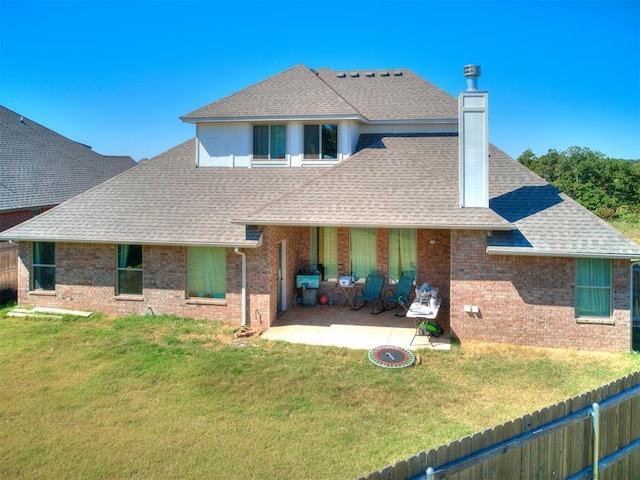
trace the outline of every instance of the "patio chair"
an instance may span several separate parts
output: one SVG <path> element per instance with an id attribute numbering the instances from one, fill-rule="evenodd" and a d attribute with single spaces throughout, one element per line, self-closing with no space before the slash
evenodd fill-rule
<path id="1" fill-rule="evenodd" d="M 409 271 L 403 271 L 400 278 L 395 286 L 385 291 L 382 300 L 382 307 L 379 313 L 390 309 L 395 306 L 396 310 L 395 316 L 399 317 L 404 316 L 399 314 L 400 307 L 404 307 L 405 312 L 409 309 L 406 305 L 409 301 L 415 277 L 415 273 L 414 269 Z"/>
<path id="2" fill-rule="evenodd" d="M 373 274 L 367 276 L 364 289 L 360 288 L 356 290 L 352 310 L 358 310 L 364 307 L 367 303 L 371 303 L 372 308 L 371 313 L 375 313 L 375 302 L 382 302 L 381 297 L 381 293 L 384 282 L 384 276 Z M 363 304 L 358 306 L 359 301 Z"/>

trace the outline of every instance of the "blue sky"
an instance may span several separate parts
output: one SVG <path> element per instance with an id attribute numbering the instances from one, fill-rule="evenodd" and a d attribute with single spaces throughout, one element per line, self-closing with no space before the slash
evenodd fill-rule
<path id="1" fill-rule="evenodd" d="M 587 147 L 615 158 L 640 159 L 640 0 L 614 1 L 357 1 L 151 1 L 62 1 L 0 0 L 0 104 L 77 141 L 90 145 L 99 153 L 151 158 L 195 135 L 194 126 L 182 123 L 178 117 L 297 64 L 338 69 L 408 68 L 453 95 L 464 89 L 463 65 L 473 63 L 483 66 L 479 87 L 490 94 L 490 141 L 515 158 L 529 147 L 538 155 L 572 146 Z"/>

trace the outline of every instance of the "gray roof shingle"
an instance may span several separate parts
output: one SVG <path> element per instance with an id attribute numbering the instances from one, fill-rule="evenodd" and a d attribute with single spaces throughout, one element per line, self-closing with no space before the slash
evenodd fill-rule
<path id="1" fill-rule="evenodd" d="M 407 134 L 403 135 L 361 135 L 356 154 L 332 167 L 246 168 L 209 167 L 197 168 L 194 163 L 195 140 L 191 140 L 0 235 L 0 239 L 186 245 L 256 246 L 262 225 L 349 226 L 491 230 L 487 251 L 494 254 L 589 256 L 640 258 L 639 246 L 494 146 L 490 146 L 489 173 L 490 208 L 460 208 L 458 185 L 458 135 Z M 414 120 L 452 121 L 457 117 L 457 100 L 407 70 L 359 72 L 355 74 L 324 69 L 315 72 L 299 65 L 184 116 L 185 120 L 342 116 L 371 122 Z M 12 184 L 0 183 L 0 197 L 11 191 Z M 72 148 L 91 151 L 77 143 Z"/>
<path id="2" fill-rule="evenodd" d="M 425 80 L 408 69 L 343 72 L 323 68 L 318 70 L 319 77 L 331 87 L 339 95 L 356 108 L 363 117 L 370 121 L 436 120 L 456 120 L 458 116 L 458 108 L 457 99 Z"/>
<path id="3" fill-rule="evenodd" d="M 0 211 L 8 211 L 56 205 L 134 166 L 135 162 L 131 157 L 119 156 L 103 156 L 93 151 L 90 147 L 73 141 L 0 105 Z"/>
<path id="4" fill-rule="evenodd" d="M 407 69 L 395 70 L 378 70 L 354 72 L 341 72 L 325 68 L 314 71 L 302 65 L 298 65 L 281 73 L 181 117 L 184 121 L 195 121 L 211 119 L 223 119 L 315 117 L 325 117 L 360 118 L 366 121 L 439 120 L 451 121 L 457 119 L 457 99 Z"/>
<path id="5" fill-rule="evenodd" d="M 274 167 L 264 168 L 195 167 L 193 160 L 195 141 L 191 140 L 0 235 L 6 239 L 19 240 L 187 245 L 256 246 L 260 225 L 317 225 L 416 228 L 484 229 L 494 231 L 488 239 L 488 253 L 509 254 L 640 258 L 639 246 L 495 147 L 490 146 L 490 208 L 459 208 L 457 172 L 457 136 L 415 135 L 362 135 L 359 153 L 331 168 Z"/>
<path id="6" fill-rule="evenodd" d="M 233 225 L 229 221 L 236 216 L 244 215 L 256 205 L 275 198 L 286 186 L 314 175 L 313 169 L 293 168 L 253 168 L 209 167 L 197 168 L 194 163 L 195 141 L 192 139 L 83 194 L 76 197 L 6 232 L 10 239 L 37 239 L 52 241 L 178 245 L 256 245 L 257 237 L 248 234 L 244 225 Z"/>
<path id="7" fill-rule="evenodd" d="M 281 73 L 271 77 L 181 117 L 184 121 L 195 121 L 205 119 L 232 119 L 290 117 L 339 116 L 354 118 L 358 117 L 358 112 L 325 83 L 311 70 L 301 65 L 297 65 Z"/>
<path id="8" fill-rule="evenodd" d="M 273 202 L 263 205 L 240 221 L 249 224 L 343 225 L 374 227 L 378 226 L 426 228 L 511 229 L 511 225 L 491 210 L 482 208 L 460 208 L 458 190 L 458 136 L 402 135 L 362 135 L 360 139 L 360 151 L 348 159 L 329 169 L 323 170 L 305 184 L 299 185 Z"/>

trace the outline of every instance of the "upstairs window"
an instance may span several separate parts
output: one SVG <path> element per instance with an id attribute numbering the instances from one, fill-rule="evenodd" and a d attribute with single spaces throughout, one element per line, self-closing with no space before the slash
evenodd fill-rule
<path id="1" fill-rule="evenodd" d="M 51 291 L 55 290 L 55 271 L 56 267 L 55 248 L 55 243 L 49 242 L 33 242 L 33 249 L 32 276 L 32 290 L 42 290 Z"/>
<path id="2" fill-rule="evenodd" d="M 141 245 L 117 245 L 117 295 L 142 295 L 143 287 L 143 253 Z"/>
<path id="3" fill-rule="evenodd" d="M 576 261 L 576 316 L 586 316 L 609 317 L 611 314 L 611 302 L 612 274 L 611 263 L 610 259 L 580 258 Z"/>
<path id="4" fill-rule="evenodd" d="M 255 125 L 253 128 L 253 159 L 258 160 L 263 160 L 286 159 L 286 125 Z"/>
<path id="5" fill-rule="evenodd" d="M 337 159 L 338 147 L 338 126 L 335 124 L 323 124 L 321 125 L 304 125 L 304 159 Z"/>

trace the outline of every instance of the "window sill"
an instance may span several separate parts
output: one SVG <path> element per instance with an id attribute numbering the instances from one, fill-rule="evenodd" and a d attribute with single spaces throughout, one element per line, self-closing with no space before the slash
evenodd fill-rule
<path id="1" fill-rule="evenodd" d="M 28 292 L 29 295 L 38 296 L 56 296 L 56 291 L 54 290 L 32 290 Z"/>
<path id="2" fill-rule="evenodd" d="M 207 305 L 226 306 L 227 303 L 226 299 L 203 298 L 197 297 L 191 297 L 186 299 L 186 304 L 191 305 Z"/>
<path id="3" fill-rule="evenodd" d="M 576 323 L 581 324 L 586 324 L 615 325 L 615 319 L 608 317 L 576 317 Z"/>
<path id="4" fill-rule="evenodd" d="M 123 295 L 117 295 L 114 297 L 116 301 L 135 301 L 142 302 L 145 300 L 143 295 L 129 295 L 125 294 Z"/>

